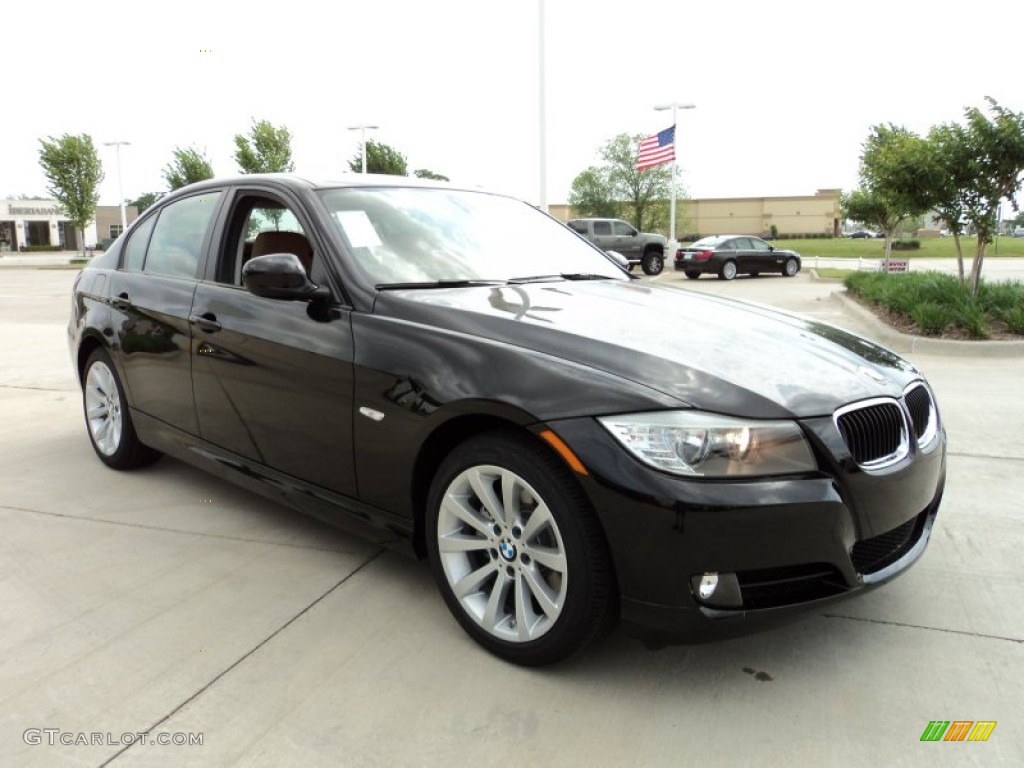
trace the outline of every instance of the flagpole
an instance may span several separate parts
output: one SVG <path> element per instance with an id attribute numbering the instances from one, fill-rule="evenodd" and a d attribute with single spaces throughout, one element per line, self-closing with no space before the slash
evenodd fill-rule
<path id="1" fill-rule="evenodd" d="M 673 153 L 671 183 L 670 235 L 670 257 L 674 258 L 677 246 L 676 233 L 676 176 L 677 172 L 676 143 L 677 103 L 673 101 L 672 108 L 672 122 L 673 130 L 672 134 L 673 148 Z"/>
<path id="2" fill-rule="evenodd" d="M 672 112 L 673 144 L 673 154 L 671 180 L 670 225 L 670 236 L 669 243 L 670 253 L 674 258 L 675 250 L 678 246 L 676 239 L 676 207 L 677 203 L 676 194 L 677 167 L 676 150 L 676 137 L 677 109 L 694 109 L 696 105 L 689 103 L 680 103 L 675 101 L 670 104 L 664 105 L 656 105 L 653 109 L 660 111 L 671 108 Z"/>

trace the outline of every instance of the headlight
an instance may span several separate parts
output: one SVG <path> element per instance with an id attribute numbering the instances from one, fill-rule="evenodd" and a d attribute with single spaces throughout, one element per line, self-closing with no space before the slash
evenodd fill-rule
<path id="1" fill-rule="evenodd" d="M 657 469 L 680 475 L 709 477 L 770 475 L 814 471 L 816 466 L 811 450 L 798 425 L 790 421 L 749 421 L 698 411 L 668 411 L 604 417 L 597 419 L 628 451 L 643 462 Z"/>

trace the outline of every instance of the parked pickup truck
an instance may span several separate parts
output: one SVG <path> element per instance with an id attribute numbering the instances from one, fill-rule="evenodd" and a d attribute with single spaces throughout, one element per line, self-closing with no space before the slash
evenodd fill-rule
<path id="1" fill-rule="evenodd" d="M 615 251 L 628 258 L 630 269 L 639 264 L 646 275 L 659 275 L 664 267 L 664 255 L 666 244 L 666 238 L 657 234 L 639 232 L 627 222 L 616 219 L 594 218 L 583 218 L 567 221 L 569 227 L 601 249 L 607 251 Z"/>

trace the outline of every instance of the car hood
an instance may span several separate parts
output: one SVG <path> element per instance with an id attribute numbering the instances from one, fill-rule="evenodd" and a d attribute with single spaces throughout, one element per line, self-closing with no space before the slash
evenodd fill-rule
<path id="1" fill-rule="evenodd" d="M 756 305 L 693 292 L 624 281 L 607 280 L 380 292 L 374 313 L 531 349 L 598 369 L 658 391 L 699 409 L 761 418 L 808 417 L 831 414 L 840 405 L 873 397 L 898 396 L 917 373 L 908 362 L 886 349 L 830 325 Z"/>

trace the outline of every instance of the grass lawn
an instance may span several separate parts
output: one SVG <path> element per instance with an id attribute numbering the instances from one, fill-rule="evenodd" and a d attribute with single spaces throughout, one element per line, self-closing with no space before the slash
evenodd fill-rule
<path id="1" fill-rule="evenodd" d="M 832 278 L 841 279 L 846 277 L 856 270 L 851 270 L 832 268 L 824 268 L 820 267 L 815 270 L 820 278 Z"/>
<path id="2" fill-rule="evenodd" d="M 831 239 L 779 239 L 771 242 L 777 248 L 795 250 L 805 258 L 817 256 L 825 257 L 880 258 L 884 257 L 884 239 L 863 239 L 835 238 Z M 920 238 L 921 249 L 905 251 L 893 251 L 893 258 L 952 258 L 956 256 L 955 245 L 952 237 Z M 986 249 L 986 259 L 1007 256 L 1024 257 L 1024 238 L 1000 236 L 997 243 L 993 242 Z M 965 261 L 969 262 L 973 257 L 975 245 L 973 238 L 961 239 Z"/>

